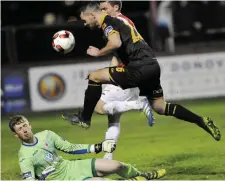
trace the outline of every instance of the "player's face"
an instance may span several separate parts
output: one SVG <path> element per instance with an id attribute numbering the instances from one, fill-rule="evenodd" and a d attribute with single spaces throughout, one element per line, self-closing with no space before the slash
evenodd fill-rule
<path id="1" fill-rule="evenodd" d="M 91 28 L 97 27 L 96 26 L 96 24 L 97 22 L 93 14 L 91 13 L 87 13 L 81 12 L 80 16 L 82 20 L 86 21 L 85 22 L 85 26 L 87 26 Z"/>
<path id="2" fill-rule="evenodd" d="M 101 2 L 100 5 L 101 10 L 106 13 L 110 15 L 111 16 L 116 16 L 117 8 L 116 6 L 111 6 L 110 3 L 106 2 Z"/>
<path id="3" fill-rule="evenodd" d="M 17 124 L 14 127 L 14 128 L 16 135 L 14 135 L 23 141 L 27 141 L 31 139 L 32 139 L 33 135 L 30 124 L 28 123 L 30 122 L 21 122 Z"/>

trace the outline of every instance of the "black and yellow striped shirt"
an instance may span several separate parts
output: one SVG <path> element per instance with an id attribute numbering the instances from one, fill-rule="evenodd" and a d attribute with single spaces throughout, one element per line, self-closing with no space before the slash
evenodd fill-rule
<path id="1" fill-rule="evenodd" d="M 134 62 L 138 62 L 136 61 L 143 62 L 151 63 L 155 61 L 156 61 L 155 56 L 153 51 L 140 34 L 139 34 L 134 25 L 129 19 L 124 16 L 126 18 L 120 17 L 112 17 L 106 14 L 102 17 L 101 28 L 103 31 L 105 39 L 106 38 L 115 33 L 119 33 L 122 42 L 122 46 L 116 50 L 115 51 L 115 56 L 120 59 L 123 64 L 128 65 L 132 64 Z"/>

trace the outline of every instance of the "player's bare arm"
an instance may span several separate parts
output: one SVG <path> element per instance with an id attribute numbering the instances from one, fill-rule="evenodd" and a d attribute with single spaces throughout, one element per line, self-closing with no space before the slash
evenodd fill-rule
<path id="1" fill-rule="evenodd" d="M 114 32 L 108 36 L 108 41 L 105 47 L 99 50 L 98 48 L 91 46 L 90 45 L 87 51 L 87 54 L 91 56 L 97 57 L 102 56 L 104 56 L 110 53 L 111 53 L 111 51 L 120 47 L 122 43 L 120 37 L 119 33 L 118 32 Z"/>
<path id="2" fill-rule="evenodd" d="M 113 55 L 110 65 L 110 67 L 117 66 L 119 65 L 120 61 L 114 56 Z"/>

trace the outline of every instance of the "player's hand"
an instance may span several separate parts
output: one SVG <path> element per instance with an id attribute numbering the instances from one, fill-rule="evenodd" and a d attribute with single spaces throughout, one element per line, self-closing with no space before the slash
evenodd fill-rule
<path id="1" fill-rule="evenodd" d="M 87 48 L 87 54 L 91 56 L 98 57 L 99 55 L 99 51 L 101 51 L 97 48 L 92 46 L 89 46 L 88 50 Z"/>
<path id="2" fill-rule="evenodd" d="M 109 153 L 113 153 L 111 152 L 115 151 L 116 147 L 116 142 L 113 140 L 105 140 L 104 142 L 97 144 L 94 145 L 94 149 L 96 150 L 94 150 L 97 154 L 103 151 Z"/>
<path id="3" fill-rule="evenodd" d="M 113 140 L 105 140 L 102 144 L 102 151 L 109 153 L 111 153 L 115 151 L 116 147 L 116 142 Z"/>

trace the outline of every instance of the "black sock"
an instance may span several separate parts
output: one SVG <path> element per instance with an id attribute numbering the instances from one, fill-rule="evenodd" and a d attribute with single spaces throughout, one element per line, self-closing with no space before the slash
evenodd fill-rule
<path id="1" fill-rule="evenodd" d="M 87 89 L 86 89 L 85 93 L 84 106 L 82 114 L 82 117 L 85 122 L 90 122 L 91 120 L 92 115 L 94 111 L 94 109 L 97 103 L 100 98 L 102 92 L 102 88 L 101 83 L 97 83 L 91 80 L 89 80 Z"/>
<path id="2" fill-rule="evenodd" d="M 202 122 L 202 117 L 199 116 L 188 110 L 182 106 L 177 104 L 166 103 L 168 104 L 166 104 L 165 115 L 169 116 L 173 116 L 177 118 L 188 122 L 195 123 L 201 127 L 203 127 Z"/>

